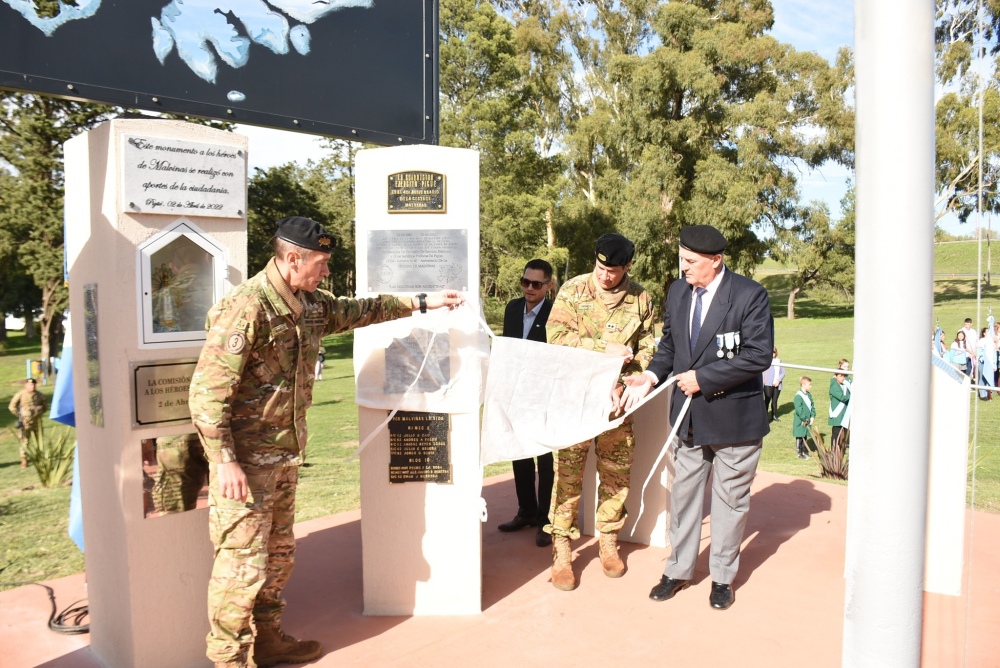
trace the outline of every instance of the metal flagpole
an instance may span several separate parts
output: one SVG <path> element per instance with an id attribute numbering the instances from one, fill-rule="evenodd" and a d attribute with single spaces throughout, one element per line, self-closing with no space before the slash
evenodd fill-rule
<path id="1" fill-rule="evenodd" d="M 855 335 L 855 368 L 859 379 L 852 388 L 852 439 L 848 507 L 843 653 L 843 666 L 920 666 L 930 407 L 930 365 L 923 363 L 898 365 L 898 360 L 927 360 L 927 333 L 933 329 L 934 130 L 934 3 L 903 0 L 855 1 L 857 221 Z M 906 323 L 907 336 L 893 337 L 893 355 L 886 355 L 884 334 L 888 323 Z"/>

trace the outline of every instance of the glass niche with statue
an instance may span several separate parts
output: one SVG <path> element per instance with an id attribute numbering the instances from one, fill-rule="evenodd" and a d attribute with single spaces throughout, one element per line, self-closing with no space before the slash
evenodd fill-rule
<path id="1" fill-rule="evenodd" d="M 138 247 L 140 278 L 140 347 L 154 347 L 160 345 L 202 345 L 205 339 L 205 320 L 209 308 L 221 298 L 225 292 L 228 267 L 224 247 L 189 221 L 182 219 L 148 240 Z"/>

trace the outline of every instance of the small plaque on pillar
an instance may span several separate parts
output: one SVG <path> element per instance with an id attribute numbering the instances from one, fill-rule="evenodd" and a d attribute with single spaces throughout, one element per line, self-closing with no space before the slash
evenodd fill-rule
<path id="1" fill-rule="evenodd" d="M 445 178 L 443 174 L 426 171 L 408 171 L 388 175 L 388 193 L 387 212 L 392 213 L 446 213 L 446 201 Z"/>
<path id="2" fill-rule="evenodd" d="M 130 363 L 133 404 L 133 428 L 137 427 L 191 421 L 188 403 L 188 396 L 191 379 L 197 364 L 197 358 L 187 360 L 168 360 L 152 362 Z"/>
<path id="3" fill-rule="evenodd" d="M 413 412 L 399 411 L 388 423 L 390 452 L 389 475 L 389 483 L 419 482 L 452 483 L 451 460 L 449 445 L 449 415 L 445 413 Z"/>

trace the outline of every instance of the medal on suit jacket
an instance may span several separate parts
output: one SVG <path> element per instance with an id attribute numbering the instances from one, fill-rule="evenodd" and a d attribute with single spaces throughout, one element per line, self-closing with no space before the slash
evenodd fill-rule
<path id="1" fill-rule="evenodd" d="M 735 348 L 737 355 L 740 352 L 741 344 L 740 332 L 737 330 L 734 334 L 735 344 Z"/>
<path id="2" fill-rule="evenodd" d="M 735 337 L 734 332 L 729 332 L 725 334 L 725 344 L 728 351 L 727 354 L 727 358 L 732 359 L 734 355 Z"/>
<path id="3" fill-rule="evenodd" d="M 716 354 L 718 358 L 722 358 L 724 355 L 723 348 L 723 344 L 724 338 L 722 334 L 718 334 L 716 338 L 717 338 L 717 342 L 718 350 Z"/>

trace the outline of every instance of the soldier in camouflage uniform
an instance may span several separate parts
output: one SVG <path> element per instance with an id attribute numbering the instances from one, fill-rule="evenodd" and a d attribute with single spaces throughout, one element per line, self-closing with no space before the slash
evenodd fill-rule
<path id="1" fill-rule="evenodd" d="M 315 365 L 323 336 L 408 315 L 416 308 L 454 307 L 463 301 L 457 292 L 441 292 L 412 299 L 384 295 L 367 299 L 338 298 L 316 287 L 326 275 L 334 240 L 318 223 L 301 216 L 279 220 L 275 241 L 275 255 L 264 270 L 228 294 L 208 312 L 208 335 L 190 386 L 190 411 L 210 463 L 209 528 L 216 555 L 208 593 L 210 624 L 207 655 L 217 666 L 246 667 L 251 644 L 258 667 L 313 661 L 323 653 L 318 641 L 299 641 L 283 632 L 280 621 L 284 605 L 281 595 L 293 566 L 295 546 L 293 533 L 295 490 L 307 440 L 306 412 L 311 403 Z"/>
<path id="2" fill-rule="evenodd" d="M 622 357 L 623 365 L 620 379 L 642 373 L 655 352 L 652 330 L 653 310 L 650 297 L 643 288 L 627 276 L 635 250 L 632 242 L 619 234 L 605 234 L 597 240 L 594 272 L 568 280 L 559 291 L 547 322 L 547 336 L 550 343 L 583 348 Z M 594 441 L 599 477 L 597 521 L 602 568 L 608 577 L 622 577 L 626 568 L 618 554 L 617 535 L 624 522 L 634 444 L 632 421 L 628 417 L 620 427 L 601 433 Z M 553 558 L 552 583 L 560 590 L 573 590 L 577 584 L 571 563 L 571 540 L 581 536 L 576 523 L 583 481 L 583 473 L 591 440 L 555 452 L 555 481 L 548 525 L 543 529 L 553 535 Z M 616 390 L 619 395 L 624 386 L 620 383 Z"/>
<path id="3" fill-rule="evenodd" d="M 42 418 L 47 407 L 46 397 L 41 393 L 36 391 L 36 381 L 32 378 L 28 378 L 25 382 L 25 387 L 14 395 L 9 405 L 9 411 L 16 416 L 19 445 L 20 465 L 22 469 L 27 467 L 26 443 L 29 438 L 39 439 Z"/>

